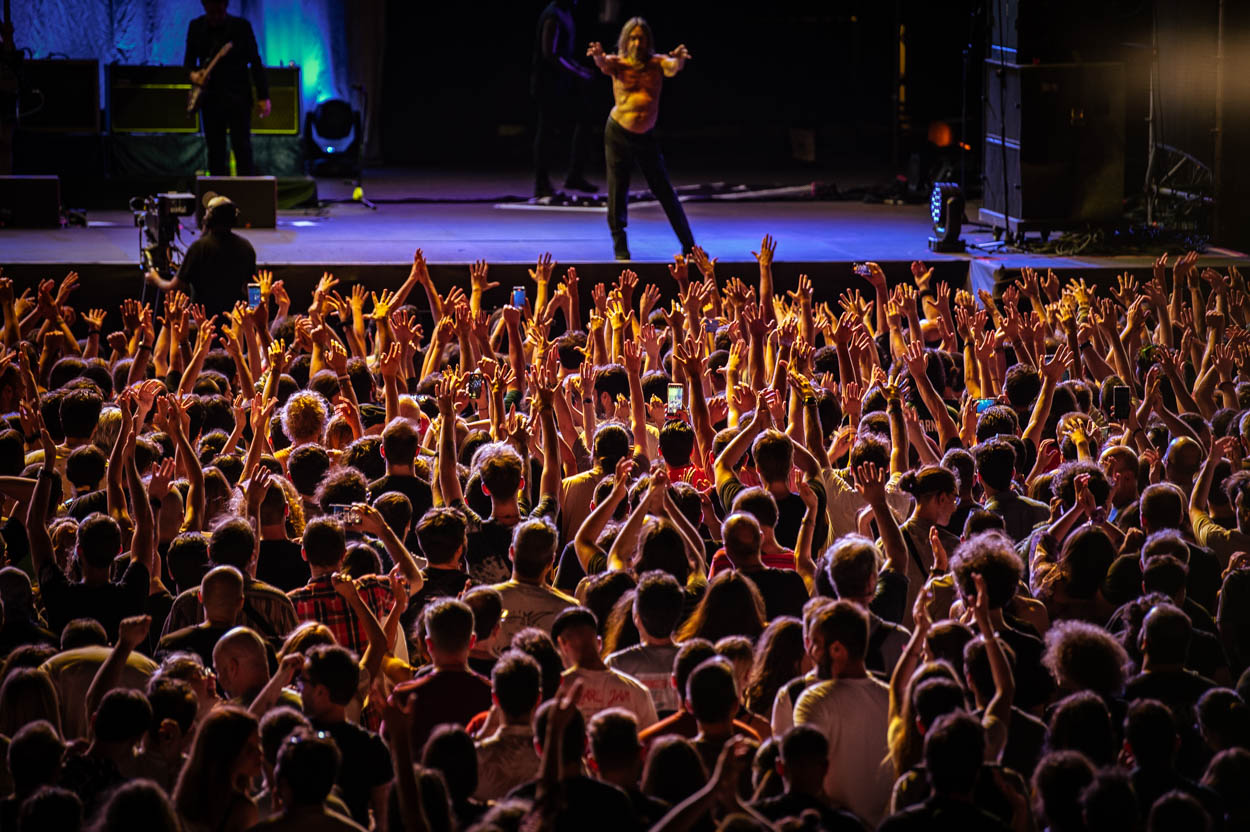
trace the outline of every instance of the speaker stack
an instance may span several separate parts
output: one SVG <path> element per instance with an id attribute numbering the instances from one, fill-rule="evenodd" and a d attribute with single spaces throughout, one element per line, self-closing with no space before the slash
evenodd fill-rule
<path id="1" fill-rule="evenodd" d="M 1012 240 L 1030 232 L 1048 233 L 1121 218 L 1124 187 L 1124 64 L 1108 61 L 1074 61 L 1071 56 L 1082 51 L 1077 44 L 1063 49 L 1062 37 L 1074 18 L 1054 5 L 1024 0 L 990 0 L 990 42 L 985 65 L 983 203 L 979 219 Z M 1046 25 L 1055 19 L 1068 22 L 1067 28 Z"/>

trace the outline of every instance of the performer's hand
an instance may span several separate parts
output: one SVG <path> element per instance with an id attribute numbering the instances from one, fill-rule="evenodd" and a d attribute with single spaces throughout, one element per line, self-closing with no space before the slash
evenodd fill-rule
<path id="1" fill-rule="evenodd" d="M 605 54 L 602 44 L 599 42 L 590 42 L 586 55 L 594 59 L 602 58 Z"/>
<path id="2" fill-rule="evenodd" d="M 687 48 L 684 44 L 681 44 L 669 52 L 669 56 L 681 60 L 688 60 L 692 58 Z"/>
<path id="3" fill-rule="evenodd" d="M 205 72 L 202 70 L 193 70 L 190 74 L 190 79 L 192 83 L 198 86 L 202 86 L 205 79 Z"/>
<path id="4" fill-rule="evenodd" d="M 271 112 L 271 102 L 268 98 L 259 100 L 260 118 L 265 118 L 269 116 Z"/>

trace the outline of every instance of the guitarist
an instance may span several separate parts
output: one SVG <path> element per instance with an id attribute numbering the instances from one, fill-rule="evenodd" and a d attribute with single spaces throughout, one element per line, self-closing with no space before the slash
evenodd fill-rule
<path id="1" fill-rule="evenodd" d="M 239 175 L 255 175 L 250 132 L 253 83 L 258 97 L 261 117 L 268 117 L 271 108 L 266 75 L 251 25 L 245 19 L 227 14 L 228 0 L 201 0 L 205 14 L 191 21 L 188 28 L 184 66 L 191 71 L 191 82 L 205 85 L 201 103 L 201 112 L 211 175 L 230 175 L 225 134 L 229 130 Z M 227 42 L 233 45 L 207 75 L 204 70 Z"/>

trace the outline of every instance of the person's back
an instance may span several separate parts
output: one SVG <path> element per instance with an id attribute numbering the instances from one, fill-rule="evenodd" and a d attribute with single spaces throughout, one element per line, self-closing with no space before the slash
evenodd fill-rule
<path id="1" fill-rule="evenodd" d="M 504 722 L 494 733 L 477 742 L 478 786 L 473 797 L 483 801 L 500 799 L 513 788 L 535 777 L 538 773 L 539 759 L 535 750 L 531 722 L 533 711 L 541 696 L 541 672 L 537 662 L 526 654 L 514 650 L 503 654 L 492 671 L 492 688 L 494 700 Z"/>
<path id="2" fill-rule="evenodd" d="M 828 739 L 830 767 L 825 780 L 825 794 L 837 805 L 846 807 L 871 824 L 881 821 L 895 780 L 888 759 L 889 687 L 868 674 L 864 667 L 864 657 L 867 649 L 868 627 L 866 614 L 850 601 L 841 600 L 820 609 L 812 625 L 810 637 L 816 654 L 820 681 L 804 690 L 795 704 L 793 719 L 795 725 L 811 724 Z"/>
<path id="3" fill-rule="evenodd" d="M 645 729 L 657 722 L 657 714 L 649 690 L 637 680 L 624 673 L 606 667 L 599 656 L 600 640 L 597 634 L 597 623 L 593 613 L 583 607 L 574 607 L 561 612 L 552 625 L 552 635 L 560 650 L 568 667 L 561 680 L 561 689 L 567 689 L 580 680 L 583 689 L 577 705 L 588 722 L 599 711 L 619 706 L 634 714 L 640 728 Z"/>
<path id="4" fill-rule="evenodd" d="M 334 740 L 300 729 L 284 742 L 278 756 L 275 772 L 276 786 L 283 808 L 280 814 L 250 828 L 267 832 L 361 832 L 365 827 L 327 807 L 326 802 L 344 758 L 337 748 Z"/>
<path id="5" fill-rule="evenodd" d="M 606 657 L 605 662 L 610 669 L 626 674 L 646 687 L 652 697 L 657 714 L 668 714 L 676 711 L 680 703 L 676 692 L 671 685 L 671 671 L 678 649 L 676 645 L 659 645 L 639 644 L 615 652 Z"/>
<path id="6" fill-rule="evenodd" d="M 203 305 L 207 316 L 224 315 L 233 309 L 235 302 L 243 299 L 246 285 L 256 270 L 256 253 L 250 242 L 227 227 L 209 228 L 189 246 L 178 274 L 180 281 L 192 289 L 194 302 Z"/>
<path id="7" fill-rule="evenodd" d="M 491 683 L 468 667 L 468 655 L 476 640 L 473 630 L 474 620 L 472 610 L 461 601 L 444 599 L 427 606 L 425 613 L 426 646 L 433 660 L 433 669 L 395 688 L 394 695 L 400 703 L 415 696 L 417 709 L 411 723 L 411 735 L 414 748 L 421 748 L 435 727 L 446 722 L 465 726 L 477 714 L 491 708 Z"/>

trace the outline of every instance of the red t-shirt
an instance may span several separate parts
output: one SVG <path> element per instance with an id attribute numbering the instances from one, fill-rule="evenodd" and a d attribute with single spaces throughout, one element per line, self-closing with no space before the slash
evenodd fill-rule
<path id="1" fill-rule="evenodd" d="M 761 562 L 765 567 L 795 570 L 795 556 L 793 550 L 785 550 L 781 552 L 761 555 Z M 709 580 L 721 572 L 731 570 L 733 567 L 723 547 L 715 553 L 709 569 Z"/>

